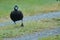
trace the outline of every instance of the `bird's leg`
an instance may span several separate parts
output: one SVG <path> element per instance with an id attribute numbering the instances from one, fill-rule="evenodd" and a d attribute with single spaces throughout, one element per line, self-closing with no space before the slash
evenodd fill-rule
<path id="1" fill-rule="evenodd" d="M 15 21 L 14 22 L 15 28 L 17 28 L 17 25 Z"/>
<path id="2" fill-rule="evenodd" d="M 15 20 L 14 23 L 15 24 L 16 24 Z"/>
<path id="3" fill-rule="evenodd" d="M 23 20 L 20 21 L 22 21 L 21 26 L 22 27 L 24 27 L 23 22 Z"/>

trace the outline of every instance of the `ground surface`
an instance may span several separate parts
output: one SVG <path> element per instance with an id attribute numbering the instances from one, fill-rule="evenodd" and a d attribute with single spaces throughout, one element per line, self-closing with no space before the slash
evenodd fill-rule
<path id="1" fill-rule="evenodd" d="M 46 29 L 53 29 L 57 27 L 60 27 L 60 12 L 56 12 L 56 11 L 60 11 L 60 3 L 55 0 L 0 0 L 0 39 L 3 40 L 4 37 L 10 38 L 13 37 L 21 37 L 23 35 L 36 33 L 34 32 L 40 32 L 45 30 Z M 9 17 L 11 11 L 12 11 L 15 4 L 17 4 L 19 7 L 19 11 L 20 9 L 23 13 L 24 17 L 27 17 L 23 19 L 25 20 L 23 21 L 27 21 L 25 22 L 24 23 L 24 27 L 20 27 L 20 24 L 22 23 L 19 22 L 15 25 L 12 23 Z M 49 37 L 47 38 L 46 39 L 46 40 L 51 38 Z M 59 36 L 57 40 L 59 40 L 60 36 Z M 55 36 L 53 36 L 54 38 L 53 39 L 55 40 Z M 38 16 L 33 16 L 33 15 L 37 15 Z M 42 38 L 43 40 L 46 38 Z M 9 23 L 10 21 L 11 23 L 12 24 Z M 37 39 L 40 40 L 40 38 Z M 51 13 L 51 14 L 50 15 L 50 13 Z M 54 13 L 55 13 L 55 14 L 54 15 Z M 44 15 L 41 15 L 42 14 Z M 48 18 L 48 19 L 47 20 L 47 18 Z M 2 25 L 3 25 L 3 26 L 2 27 Z"/>
<path id="2" fill-rule="evenodd" d="M 50 29 L 58 27 L 60 27 L 60 17 L 59 19 L 60 15 L 59 16 L 60 13 L 58 12 L 54 12 L 52 13 L 48 14 L 50 15 L 46 14 L 42 15 L 43 16 L 39 15 L 40 16 L 36 15 L 38 16 L 33 16 L 29 17 L 24 20 L 24 27 L 20 27 L 20 23 L 19 21 L 16 25 L 12 24 L 6 25 L 6 22 L 5 25 L 0 27 L 0 35 L 1 39 L 3 37 L 14 37 L 28 34 L 31 34 L 35 32 L 39 32 L 44 30 L 45 29 Z M 0 26 L 2 24 L 1 22 Z M 46 16 L 47 16 L 47 17 L 46 18 Z M 41 18 L 40 19 L 40 17 L 41 17 Z"/>

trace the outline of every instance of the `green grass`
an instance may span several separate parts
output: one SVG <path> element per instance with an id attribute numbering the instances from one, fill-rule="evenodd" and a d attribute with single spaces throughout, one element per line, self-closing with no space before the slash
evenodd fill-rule
<path id="1" fill-rule="evenodd" d="M 29 16 L 37 14 L 42 12 L 46 12 L 55 11 L 59 9 L 57 5 L 59 3 L 55 0 L 0 0 L 0 17 L 9 17 L 10 12 L 12 11 L 15 4 L 17 4 L 18 5 L 20 10 L 23 12 L 24 16 Z"/>
<path id="2" fill-rule="evenodd" d="M 37 14 L 42 12 L 46 13 L 44 12 L 51 12 L 55 11 L 60 10 L 60 6 L 56 5 L 60 3 L 56 2 L 56 0 L 0 0 L 0 22 L 10 21 L 9 20 L 10 20 L 9 17 L 10 13 L 13 9 L 14 5 L 17 4 L 18 5 L 20 10 L 23 12 L 24 16 L 29 16 Z M 35 21 L 30 21 L 29 23 L 29 21 L 25 23 L 24 22 L 24 27 L 20 27 L 20 26 L 19 22 L 17 25 L 11 25 L 3 27 L 0 27 L 0 38 L 7 37 L 14 37 L 23 35 L 27 34 L 31 34 L 31 33 L 43 31 L 46 27 L 47 28 L 51 29 L 57 27 L 55 26 L 60 26 L 60 20 L 59 22 L 60 19 L 56 19 L 52 18 L 54 19 L 46 19 L 39 21 L 41 20 Z M 8 20 L 7 20 L 7 19 L 8 19 Z"/>
<path id="3" fill-rule="evenodd" d="M 60 40 L 60 35 L 54 35 L 56 36 L 51 36 L 43 38 L 39 38 L 38 40 Z"/>
<path id="4" fill-rule="evenodd" d="M 20 36 L 28 34 L 32 34 L 33 33 L 42 31 L 46 28 L 47 29 L 52 29 L 56 27 L 60 26 L 60 24 L 59 26 L 60 22 L 56 20 L 53 19 L 55 18 L 51 19 L 45 19 L 36 21 L 32 21 L 24 22 L 24 27 L 20 27 L 20 24 L 18 23 L 15 25 L 11 24 L 13 25 L 3 26 L 5 27 L 0 27 L 0 38 L 9 37 L 9 38 L 12 37 Z"/>

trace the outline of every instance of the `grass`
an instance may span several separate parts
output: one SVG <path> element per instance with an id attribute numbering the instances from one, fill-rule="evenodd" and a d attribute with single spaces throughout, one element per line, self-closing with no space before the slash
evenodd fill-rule
<path id="1" fill-rule="evenodd" d="M 24 16 L 29 16 L 42 13 L 45 12 L 43 13 L 50 12 L 58 11 L 59 10 L 60 12 L 60 5 L 57 4 L 60 4 L 60 3 L 59 3 L 55 0 L 0 0 L 0 24 L 2 22 L 9 21 L 10 20 L 9 16 L 11 11 L 12 11 L 15 4 L 17 4 L 18 5 L 20 10 L 23 12 Z M 39 32 L 44 30 L 45 28 L 49 28 L 50 29 L 54 28 L 58 26 L 60 26 L 60 18 L 55 19 L 56 18 L 51 19 L 46 19 L 35 21 L 29 21 L 24 23 L 24 27 L 20 27 L 20 26 L 19 22 L 17 25 L 12 25 L 14 24 L 2 27 L 0 27 L 0 40 L 3 40 L 1 39 L 5 37 L 9 38 L 13 37 L 20 36 L 33 33 L 35 32 Z M 48 39 L 51 37 L 47 38 Z M 7 21 L 7 19 L 8 19 L 8 20 Z M 55 37 L 54 36 L 54 38 L 55 38 Z M 44 39 L 43 38 L 43 40 L 44 40 Z"/>
<path id="2" fill-rule="evenodd" d="M 51 12 L 56 11 L 60 9 L 60 6 L 56 5 L 59 3 L 55 0 L 0 0 L 0 17 L 4 18 L 5 17 L 9 18 L 10 13 L 13 9 L 14 5 L 17 4 L 18 5 L 20 10 L 23 12 L 24 16 L 29 16 L 37 14 L 43 12 Z"/>
<path id="3" fill-rule="evenodd" d="M 38 40 L 60 40 L 60 35 L 54 35 L 56 36 L 51 36 L 43 38 L 39 38 Z"/>
<path id="4" fill-rule="evenodd" d="M 4 38 L 5 37 L 9 38 L 13 37 L 20 36 L 28 34 L 32 34 L 33 33 L 42 31 L 46 28 L 47 29 L 52 29 L 58 26 L 60 26 L 59 23 L 60 25 L 60 21 L 57 20 L 53 18 L 54 19 L 45 19 L 36 21 L 32 21 L 24 22 L 24 27 L 20 27 L 20 24 L 18 23 L 15 25 L 12 24 L 12 26 L 10 25 L 2 27 L 0 27 L 0 38 Z"/>

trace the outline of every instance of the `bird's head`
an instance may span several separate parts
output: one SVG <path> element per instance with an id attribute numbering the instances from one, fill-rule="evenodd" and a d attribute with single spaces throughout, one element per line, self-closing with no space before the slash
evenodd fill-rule
<path id="1" fill-rule="evenodd" d="M 18 10 L 18 6 L 16 4 L 14 7 L 15 12 L 16 11 Z"/>

